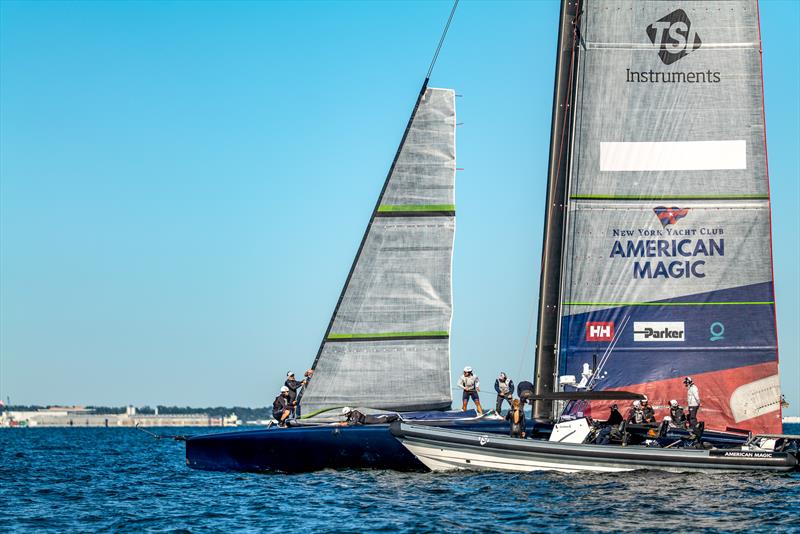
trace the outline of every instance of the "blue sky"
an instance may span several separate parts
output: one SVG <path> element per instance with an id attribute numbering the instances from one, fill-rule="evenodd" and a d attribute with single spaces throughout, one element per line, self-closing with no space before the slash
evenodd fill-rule
<path id="1" fill-rule="evenodd" d="M 448 13 L 449 2 L 216 3 L 212 2 L 4 2 L 0 3 L 0 394 L 16 403 L 263 405 L 271 400 L 289 367 L 300 372 L 311 364 Z M 454 267 L 453 369 L 470 363 L 487 379 L 502 367 L 517 379 L 531 376 L 535 317 L 558 13 L 557 2 L 464 2 L 459 9 L 430 84 L 457 89 L 459 117 L 457 199 L 459 212 Z M 784 393 L 793 404 L 788 413 L 800 413 L 800 326 L 798 112 L 800 7 L 794 2 L 762 1 L 761 7 L 780 351 Z"/>

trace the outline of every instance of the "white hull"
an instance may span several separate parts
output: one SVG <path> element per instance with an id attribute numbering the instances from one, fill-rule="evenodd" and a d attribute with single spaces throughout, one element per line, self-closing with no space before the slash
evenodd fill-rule
<path id="1" fill-rule="evenodd" d="M 633 471 L 633 468 L 610 467 L 597 465 L 593 466 L 581 465 L 555 461 L 534 461 L 521 458 L 511 459 L 487 455 L 456 451 L 446 450 L 436 447 L 410 443 L 400 439 L 404 446 L 411 452 L 427 467 L 432 471 L 471 470 L 479 470 L 484 469 L 517 472 L 552 471 L 568 473 L 581 471 L 598 472 L 618 472 Z"/>

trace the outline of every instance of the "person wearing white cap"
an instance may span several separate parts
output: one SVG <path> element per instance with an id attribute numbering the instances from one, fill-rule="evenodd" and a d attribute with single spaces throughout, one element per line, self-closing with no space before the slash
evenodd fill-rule
<path id="1" fill-rule="evenodd" d="M 640 400 L 634 400 L 632 407 L 628 413 L 626 419 L 628 423 L 641 424 L 645 422 L 641 402 Z"/>
<path id="2" fill-rule="evenodd" d="M 643 395 L 643 399 L 641 401 L 642 410 L 644 419 L 646 423 L 656 423 L 656 419 L 655 414 L 653 407 L 649 405 L 648 398 L 646 395 Z"/>
<path id="3" fill-rule="evenodd" d="M 674 399 L 669 401 L 670 407 L 670 425 L 676 427 L 686 427 L 686 417 L 683 408 L 679 405 L 677 400 Z"/>
<path id="4" fill-rule="evenodd" d="M 684 384 L 687 388 L 687 404 L 689 412 L 688 417 L 688 422 L 690 427 L 694 427 L 698 424 L 697 415 L 700 405 L 700 396 L 698 386 L 693 382 L 692 378 L 687 376 L 684 380 Z"/>
<path id="5" fill-rule="evenodd" d="M 513 401 L 514 387 L 513 380 L 507 377 L 506 373 L 501 372 L 495 381 L 494 388 L 497 393 L 496 406 L 496 412 L 499 416 L 504 400 L 507 400 L 510 407 L 513 408 L 512 399 Z"/>
<path id="6" fill-rule="evenodd" d="M 466 366 L 462 375 L 458 381 L 458 386 L 463 390 L 462 399 L 462 411 L 466 411 L 469 399 L 471 398 L 475 404 L 477 413 L 481 416 L 483 413 L 478 394 L 480 390 L 479 378 L 473 374 L 473 370 L 470 366 Z"/>
<path id="7" fill-rule="evenodd" d="M 291 414 L 291 410 L 292 404 L 289 398 L 289 388 L 286 386 L 282 386 L 279 394 L 273 403 L 273 408 L 272 415 L 274 419 L 278 421 L 279 425 L 283 427 L 286 426 L 286 421 Z"/>

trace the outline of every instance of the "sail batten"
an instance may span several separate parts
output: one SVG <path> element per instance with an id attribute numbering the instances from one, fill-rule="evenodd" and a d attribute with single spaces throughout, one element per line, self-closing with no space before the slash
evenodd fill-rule
<path id="1" fill-rule="evenodd" d="M 301 402 L 305 413 L 345 405 L 396 410 L 445 409 L 451 405 L 449 336 L 452 312 L 451 268 L 455 227 L 455 94 L 453 90 L 428 88 L 426 84 L 423 88 L 373 213 L 362 243 L 315 361 L 313 378 L 302 395 Z"/>
<path id="2" fill-rule="evenodd" d="M 585 0 L 581 3 L 579 73 L 573 104 L 575 116 L 568 184 L 560 295 L 559 374 L 579 376 L 584 365 L 613 345 L 612 352 L 598 375 L 597 389 L 621 389 L 646 393 L 657 408 L 667 406 L 670 399 L 686 400 L 682 377 L 691 376 L 702 390 L 702 417 L 711 428 L 744 427 L 763 432 L 780 432 L 780 397 L 775 378 L 778 373 L 771 247 L 770 208 L 762 104 L 761 57 L 757 7 L 755 0 L 685 1 Z"/>

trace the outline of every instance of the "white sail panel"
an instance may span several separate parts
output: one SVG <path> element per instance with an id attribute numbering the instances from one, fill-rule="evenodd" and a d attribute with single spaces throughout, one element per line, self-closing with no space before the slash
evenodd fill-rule
<path id="1" fill-rule="evenodd" d="M 452 90 L 427 88 L 421 96 L 369 226 L 314 366 L 314 376 L 300 399 L 304 413 L 346 405 L 395 410 L 447 409 L 451 403 L 449 337 L 452 311 L 451 271 L 455 223 L 454 181 L 455 177 L 455 95 Z"/>

